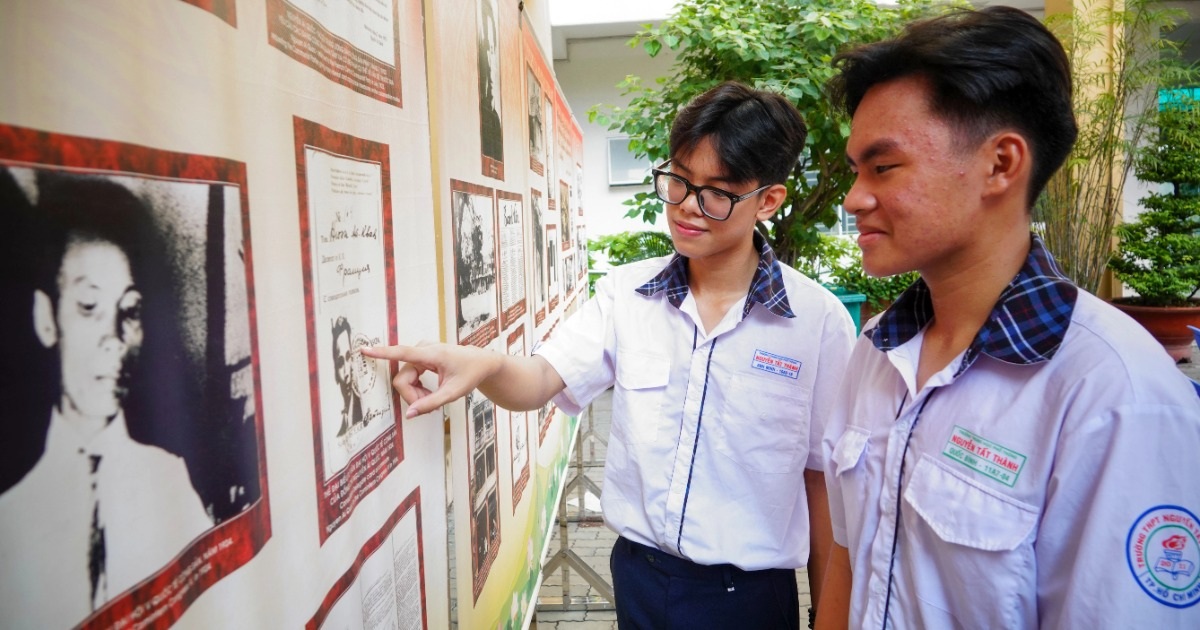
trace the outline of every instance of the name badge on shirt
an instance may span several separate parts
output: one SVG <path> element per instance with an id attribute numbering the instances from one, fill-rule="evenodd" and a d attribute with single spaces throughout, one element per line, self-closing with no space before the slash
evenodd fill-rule
<path id="1" fill-rule="evenodd" d="M 793 379 L 797 379 L 802 363 L 797 360 L 785 357 L 760 350 L 756 350 L 754 356 L 751 366 L 756 369 Z"/>
<path id="2" fill-rule="evenodd" d="M 943 455 L 1003 484 L 1013 488 L 1026 460 L 1026 456 L 956 425 L 943 450 Z"/>

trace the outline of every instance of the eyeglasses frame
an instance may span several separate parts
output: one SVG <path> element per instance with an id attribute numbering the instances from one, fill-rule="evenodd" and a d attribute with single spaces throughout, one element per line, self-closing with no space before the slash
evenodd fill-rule
<path id="1" fill-rule="evenodd" d="M 753 196 L 771 187 L 774 184 L 766 184 L 754 190 L 742 195 L 737 195 L 729 191 L 716 187 L 704 185 L 700 186 L 695 185 L 681 175 L 665 170 L 672 160 L 668 159 L 658 166 L 651 169 L 652 177 L 652 186 L 656 196 L 665 203 L 676 205 L 682 204 L 690 195 L 695 194 L 697 198 L 697 206 L 706 217 L 718 221 L 725 221 L 730 217 L 736 204 Z M 682 200 L 674 203 L 664 198 L 659 192 L 657 180 L 660 175 L 676 178 L 683 183 L 687 192 Z M 718 217 L 711 214 L 705 209 L 700 192 L 709 190 L 727 197 L 731 202 L 728 214 L 724 217 Z"/>

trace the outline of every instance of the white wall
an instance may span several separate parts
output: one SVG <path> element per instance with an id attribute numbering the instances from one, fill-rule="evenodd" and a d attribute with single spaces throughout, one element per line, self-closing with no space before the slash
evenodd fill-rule
<path id="1" fill-rule="evenodd" d="M 598 24 L 618 23 L 633 21 L 657 21 L 670 14 L 679 0 L 608 0 L 601 2 L 588 2 L 577 0 L 550 0 L 550 14 L 552 23 L 556 26 L 565 25 Z"/>
<path id="2" fill-rule="evenodd" d="M 523 0 L 523 13 L 530 23 L 535 37 L 542 49 L 548 53 L 551 49 L 551 5 L 555 4 L 554 0 Z"/>

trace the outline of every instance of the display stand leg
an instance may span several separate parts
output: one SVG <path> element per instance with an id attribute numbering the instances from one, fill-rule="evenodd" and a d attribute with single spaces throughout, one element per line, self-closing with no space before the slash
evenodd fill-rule
<path id="1" fill-rule="evenodd" d="M 612 586 L 569 547 L 569 522 L 592 522 L 603 521 L 600 514 L 588 515 L 583 503 L 587 492 L 599 498 L 600 488 L 586 476 L 582 455 L 582 439 L 576 441 L 573 467 L 573 478 L 565 485 L 559 501 L 558 516 L 560 548 L 543 566 L 543 579 L 557 570 L 562 570 L 561 595 L 543 595 L 538 598 L 536 611 L 592 611 L 615 610 Z M 572 568 L 600 595 L 580 596 L 571 594 L 571 572 Z M 573 488 L 577 490 L 579 503 L 578 512 L 574 518 L 568 518 L 566 498 Z M 592 415 L 589 408 L 588 415 L 589 422 Z"/>

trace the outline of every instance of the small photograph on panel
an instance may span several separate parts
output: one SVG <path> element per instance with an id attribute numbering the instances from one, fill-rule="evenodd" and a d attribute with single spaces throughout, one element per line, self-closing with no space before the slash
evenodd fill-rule
<path id="1" fill-rule="evenodd" d="M 421 518 L 420 491 L 419 486 L 394 510 L 383 525 L 362 547 L 350 568 L 336 580 L 315 614 L 306 625 L 307 629 L 367 629 L 424 630 L 428 627 Z"/>
<path id="2" fill-rule="evenodd" d="M 571 196 L 570 185 L 565 181 L 559 181 L 559 188 L 560 193 L 558 200 L 561 248 L 564 252 L 570 249 L 572 245 L 571 236 L 571 229 L 574 218 L 571 211 L 571 204 L 574 201 Z"/>
<path id="3" fill-rule="evenodd" d="M 297 191 L 305 301 L 309 386 L 312 417 L 320 539 L 322 543 L 348 519 L 361 499 L 372 491 L 403 458 L 403 440 L 398 401 L 392 388 L 390 363 L 362 356 L 362 347 L 396 343 L 395 287 L 388 271 L 392 268 L 391 197 L 388 146 L 335 131 L 317 123 L 297 117 L 293 120 L 297 170 Z"/>
<path id="4" fill-rule="evenodd" d="M 499 34 L 495 0 L 479 0 L 477 20 L 477 57 L 480 127 L 483 176 L 504 180 L 504 164 L 501 100 Z"/>
<path id="5" fill-rule="evenodd" d="M 575 229 L 576 237 L 576 270 L 581 280 L 586 277 L 588 269 L 588 253 L 586 231 L 586 226 L 582 224 L 578 224 Z"/>
<path id="6" fill-rule="evenodd" d="M 571 186 L 572 202 L 571 206 L 575 209 L 576 215 L 582 217 L 583 213 L 582 201 L 583 181 L 582 165 L 576 162 L 573 174 L 573 182 Z"/>
<path id="7" fill-rule="evenodd" d="M 459 344 L 484 347 L 499 336 L 496 258 L 496 233 L 495 206 L 492 189 L 452 179 L 451 192 L 454 249 L 457 328 Z"/>
<path id="8" fill-rule="evenodd" d="M 547 313 L 548 317 L 557 308 L 560 296 L 560 258 L 561 252 L 558 246 L 558 238 L 556 226 L 552 224 L 546 226 L 546 250 L 547 288 L 548 297 Z"/>
<path id="9" fill-rule="evenodd" d="M 553 202 L 555 194 L 554 186 L 555 178 L 555 152 L 556 142 L 555 137 L 556 123 L 555 112 L 551 99 L 548 94 L 543 103 L 543 117 L 545 133 L 545 172 L 546 192 L 548 204 Z M 551 210 L 555 207 L 550 204 Z"/>
<path id="10" fill-rule="evenodd" d="M 503 410 L 509 421 L 509 429 L 511 444 L 511 476 L 513 481 L 512 498 L 512 506 L 515 514 L 516 509 L 530 478 L 530 455 L 528 435 L 528 413 Z M 514 356 L 526 356 L 525 328 L 521 327 L 514 331 L 507 339 L 508 354 Z"/>
<path id="11" fill-rule="evenodd" d="M 466 398 L 471 464 L 468 477 L 470 487 L 473 595 L 477 599 L 486 581 L 490 569 L 497 555 L 500 544 L 499 510 L 498 451 L 496 440 L 496 405 L 475 389 Z"/>
<path id="12" fill-rule="evenodd" d="M 523 200 L 520 195 L 497 190 L 497 199 L 501 224 L 500 241 L 500 266 L 501 328 L 507 330 L 511 324 L 518 321 L 527 311 L 525 265 L 525 236 Z"/>
<path id="13" fill-rule="evenodd" d="M 564 298 L 571 296 L 574 292 L 577 278 L 575 267 L 575 261 L 576 257 L 573 251 L 563 254 L 562 263 L 562 275 L 564 286 L 563 292 Z"/>
<path id="14" fill-rule="evenodd" d="M 548 292 L 545 253 L 545 237 L 544 218 L 542 210 L 542 193 L 536 189 L 530 189 L 530 226 L 531 242 L 530 255 L 534 277 L 533 282 L 535 290 L 534 301 L 534 309 L 535 325 L 540 325 L 546 316 L 546 306 Z"/>
<path id="15" fill-rule="evenodd" d="M 554 419 L 556 408 L 552 402 L 549 402 L 537 411 L 537 420 L 539 433 L 538 442 L 539 446 L 543 443 L 548 432 L 548 430 Z"/>
<path id="16" fill-rule="evenodd" d="M 544 175 L 545 147 L 545 126 L 543 105 L 542 88 L 532 67 L 527 67 L 527 92 L 530 169 L 538 175 Z"/>
<path id="17" fill-rule="evenodd" d="M 134 623 L 134 609 L 170 624 L 201 593 L 252 558 L 270 536 L 257 369 L 245 164 L 219 158 L 171 153 L 147 147 L 0 125 L 0 268 L 6 269 L 0 289 L 0 324 L 6 332 L 0 401 L 6 419 L 0 426 L 5 455 L 0 464 L 0 567 L 20 569 L 0 582 L 0 616 L 19 627 L 126 626 Z M 189 584 L 188 598 L 172 597 L 172 584 Z"/>

